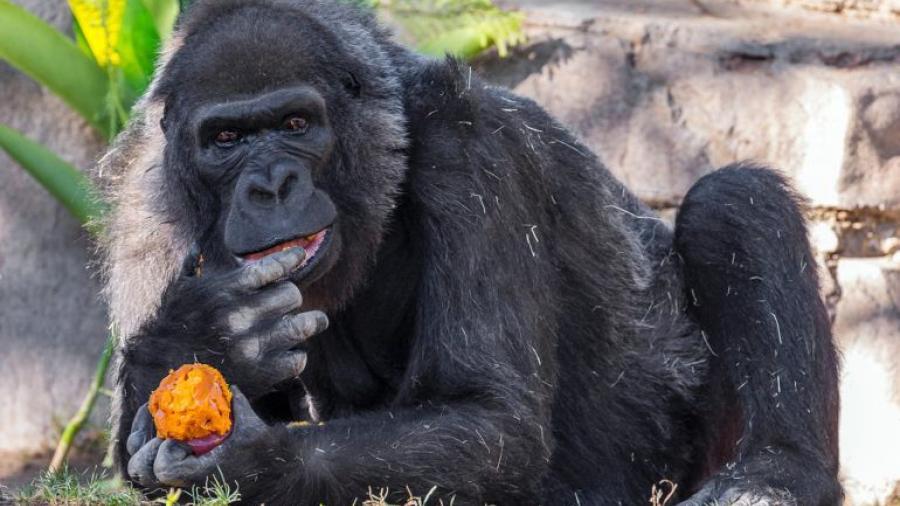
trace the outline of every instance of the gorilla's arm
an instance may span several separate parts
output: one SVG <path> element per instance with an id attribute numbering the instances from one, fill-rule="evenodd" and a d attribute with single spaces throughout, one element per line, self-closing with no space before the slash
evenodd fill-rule
<path id="1" fill-rule="evenodd" d="M 368 491 L 390 490 L 393 500 L 402 500 L 409 491 L 422 496 L 430 493 L 433 499 L 454 497 L 458 504 L 477 504 L 483 501 L 528 505 L 539 493 L 540 478 L 549 459 L 549 447 L 542 443 L 546 424 L 540 423 L 525 403 L 510 399 L 482 401 L 435 402 L 328 421 L 322 426 L 286 428 L 282 425 L 266 425 L 255 415 L 243 396 L 236 390 L 234 403 L 235 421 L 233 432 L 223 444 L 205 455 L 195 457 L 183 446 L 174 441 L 153 439 L 145 424 L 138 427 L 132 439 L 147 438 L 134 443 L 135 454 L 130 471 L 145 487 L 188 486 L 204 483 L 207 477 L 223 475 L 229 484 L 237 481 L 241 496 L 249 504 L 350 504 L 366 495 Z M 152 474 L 140 475 L 139 468 L 151 470 Z"/>
<path id="2" fill-rule="evenodd" d="M 286 438 L 282 427 L 243 422 L 257 420 L 245 403 L 235 402 L 235 432 L 219 447 L 199 458 L 189 456 L 179 445 L 163 442 L 135 454 L 128 473 L 150 477 L 141 481 L 144 486 L 181 486 L 203 482 L 206 477 L 222 472 L 228 481 L 237 480 L 244 500 L 251 504 L 350 504 L 369 490 L 387 489 L 402 497 L 407 489 L 425 496 L 434 487 L 433 499 L 455 497 L 458 504 L 477 504 L 484 500 L 523 505 L 538 496 L 540 481 L 550 457 L 551 434 L 547 406 L 549 398 L 536 361 L 547 367 L 554 361 L 550 352 L 537 359 L 541 345 L 527 343 L 545 329 L 539 324 L 531 330 L 528 318 L 486 311 L 480 305 L 494 305 L 482 298 L 489 292 L 467 293 L 462 279 L 454 285 L 452 294 L 446 281 L 437 279 L 443 269 L 433 269 L 434 274 L 422 284 L 436 287 L 435 293 L 423 295 L 431 309 L 422 314 L 424 321 L 415 351 L 415 364 L 395 408 L 324 421 L 323 425 L 288 428 Z M 430 298 L 438 294 L 466 301 L 445 306 Z"/>
<path id="3" fill-rule="evenodd" d="M 261 424 L 246 402 L 235 400 L 235 430 L 223 444 L 200 458 L 190 456 L 181 445 L 155 440 L 146 423 L 137 423 L 127 446 L 133 456 L 128 468 L 130 476 L 146 487 L 202 484 L 207 476 L 223 473 L 228 481 L 238 480 L 242 498 L 252 504 L 349 504 L 372 488 L 383 487 L 402 495 L 407 488 L 423 496 L 437 485 L 433 498 L 455 496 L 461 505 L 490 499 L 523 504 L 534 498 L 550 453 L 549 398 L 541 369 L 552 367 L 553 355 L 545 350 L 547 325 L 535 320 L 535 313 L 513 301 L 499 305 L 493 286 L 469 281 L 486 276 L 487 263 L 448 279 L 441 279 L 470 246 L 442 244 L 427 261 L 426 276 L 421 282 L 423 311 L 405 389 L 395 402 L 396 408 L 325 421 L 322 426 L 294 427 Z M 532 294 L 521 293 L 519 302 L 537 305 Z"/>

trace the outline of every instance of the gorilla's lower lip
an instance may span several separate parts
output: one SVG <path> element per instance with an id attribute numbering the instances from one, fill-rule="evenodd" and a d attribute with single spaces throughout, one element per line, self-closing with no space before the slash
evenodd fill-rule
<path id="1" fill-rule="evenodd" d="M 315 256 L 323 244 L 328 233 L 329 229 L 325 228 L 316 233 L 310 235 L 289 240 L 276 245 L 261 251 L 241 256 L 245 262 L 253 262 L 258 261 L 268 256 L 293 247 L 300 247 L 304 249 L 306 253 L 304 260 L 297 268 L 305 267 Z"/>

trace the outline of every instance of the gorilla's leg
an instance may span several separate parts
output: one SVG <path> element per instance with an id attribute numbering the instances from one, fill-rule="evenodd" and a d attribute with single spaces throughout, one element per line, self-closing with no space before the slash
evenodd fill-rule
<path id="1" fill-rule="evenodd" d="M 711 371 L 706 393 L 708 399 L 702 456 L 707 467 L 701 490 L 685 504 L 782 504 L 823 505 L 840 504 L 842 492 L 836 478 L 838 462 L 837 437 L 838 392 L 837 385 L 837 361 L 826 311 L 819 295 L 817 274 L 797 196 L 777 173 L 758 167 L 737 164 L 702 178 L 687 194 L 676 223 L 676 250 L 683 258 L 691 315 L 701 328 L 710 350 Z"/>

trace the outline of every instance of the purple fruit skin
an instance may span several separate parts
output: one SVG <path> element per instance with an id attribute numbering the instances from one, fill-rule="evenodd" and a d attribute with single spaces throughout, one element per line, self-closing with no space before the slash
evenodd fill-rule
<path id="1" fill-rule="evenodd" d="M 209 452 L 222 443 L 227 438 L 229 434 L 222 435 L 212 434 L 211 435 L 201 438 L 190 440 L 186 442 L 195 456 L 199 456 Z"/>

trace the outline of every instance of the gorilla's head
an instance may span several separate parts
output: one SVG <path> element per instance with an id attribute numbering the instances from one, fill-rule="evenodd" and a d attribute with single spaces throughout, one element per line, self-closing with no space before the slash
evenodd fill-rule
<path id="1" fill-rule="evenodd" d="M 295 245 L 305 248 L 308 258 L 292 279 L 303 288 L 307 303 L 331 309 L 344 303 L 361 282 L 373 260 L 403 182 L 405 137 L 399 81 L 390 60 L 393 47 L 365 15 L 333 2 L 268 0 L 218 1 L 197 2 L 181 22 L 179 32 L 185 41 L 167 61 L 151 97 L 164 102 L 166 204 L 171 218 L 193 238 L 203 255 L 205 269 L 230 269 Z M 329 18 L 343 20 L 328 27 Z"/>

